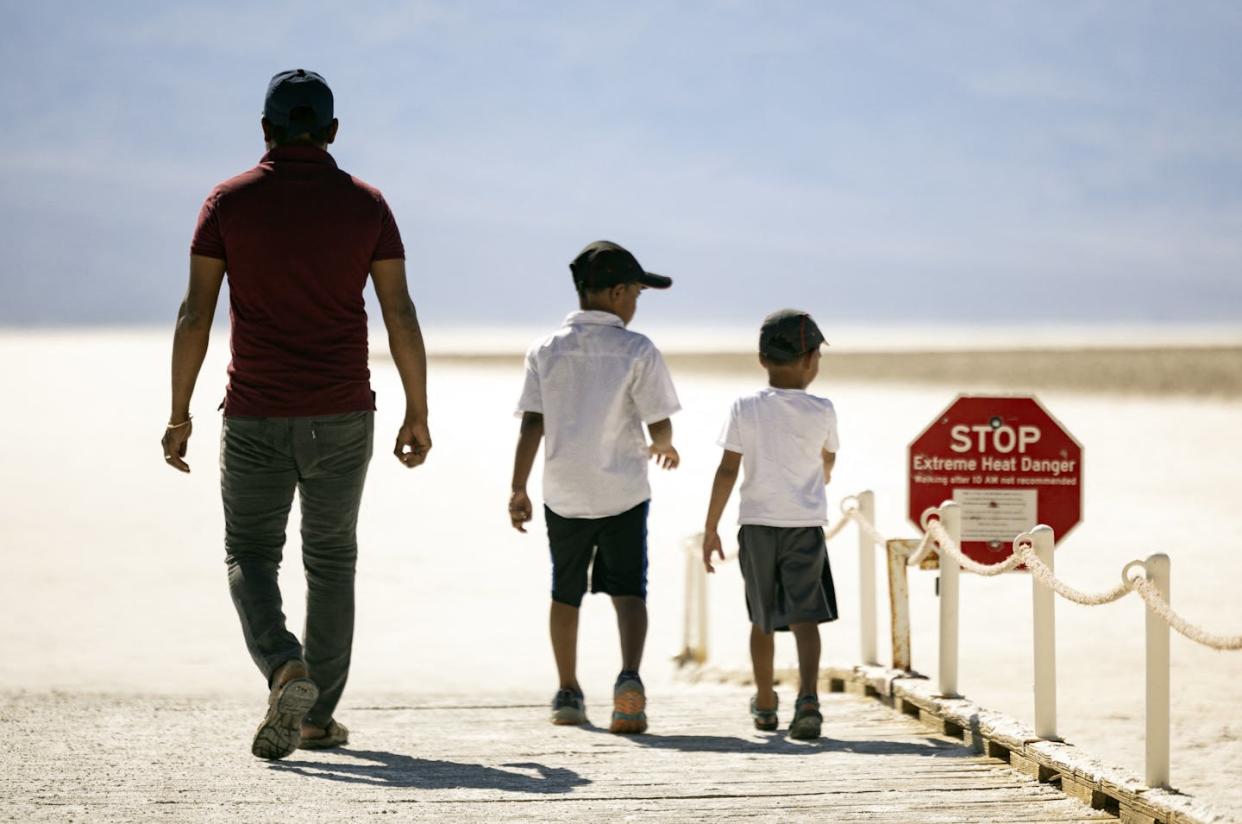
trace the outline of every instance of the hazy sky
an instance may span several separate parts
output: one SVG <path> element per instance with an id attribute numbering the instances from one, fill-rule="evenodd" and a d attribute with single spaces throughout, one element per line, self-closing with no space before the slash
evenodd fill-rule
<path id="1" fill-rule="evenodd" d="M 320 71 L 334 88 L 342 131 L 333 151 L 340 165 L 384 190 L 405 237 L 415 300 L 429 323 L 543 324 L 558 319 L 573 302 L 567 263 L 586 241 L 605 237 L 626 244 L 648 268 L 676 278 L 672 292 L 644 297 L 641 311 L 657 323 L 753 322 L 768 309 L 797 304 L 824 318 L 854 321 L 1242 321 L 1242 4 L 1234 2 L 680 2 L 36 3 L 1 0 L 0 97 L 6 122 L 0 134 L 0 323 L 170 322 L 184 287 L 189 238 L 200 201 L 217 181 L 252 166 L 263 152 L 258 121 L 268 77 L 299 66 Z"/>

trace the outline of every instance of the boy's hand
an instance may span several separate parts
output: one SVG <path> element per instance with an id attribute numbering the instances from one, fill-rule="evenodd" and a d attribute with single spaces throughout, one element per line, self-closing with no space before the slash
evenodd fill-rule
<path id="1" fill-rule="evenodd" d="M 511 492 L 508 509 L 511 524 L 518 532 L 527 533 L 524 524 L 532 520 L 532 505 L 527 493 L 523 490 Z"/>
<path id="2" fill-rule="evenodd" d="M 714 554 L 718 555 L 721 562 L 725 560 L 720 538 L 718 534 L 715 530 L 711 530 L 704 533 L 702 548 L 702 556 L 706 572 L 711 573 L 715 571 L 711 561 L 712 555 Z"/>
<path id="3" fill-rule="evenodd" d="M 663 469 L 668 470 L 674 469 L 678 467 L 680 463 L 679 453 L 671 443 L 666 445 L 652 444 L 649 450 L 650 455 L 657 465 Z"/>

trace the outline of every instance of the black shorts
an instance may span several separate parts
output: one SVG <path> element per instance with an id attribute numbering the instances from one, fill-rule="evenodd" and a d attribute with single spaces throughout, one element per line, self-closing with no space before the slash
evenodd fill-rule
<path id="1" fill-rule="evenodd" d="M 578 608 L 587 589 L 588 569 L 590 573 L 591 592 L 601 592 L 616 596 L 634 596 L 645 599 L 647 574 L 647 519 L 649 500 L 617 515 L 603 518 L 563 518 L 544 505 L 552 565 L 552 600 Z"/>
<path id="2" fill-rule="evenodd" d="M 824 533 L 822 527 L 778 527 L 759 525 L 743 525 L 739 531 L 739 562 L 745 583 L 746 601 L 751 622 L 767 633 L 783 630 L 796 623 L 821 623 L 837 620 L 838 612 L 834 584 L 825 546 Z"/>

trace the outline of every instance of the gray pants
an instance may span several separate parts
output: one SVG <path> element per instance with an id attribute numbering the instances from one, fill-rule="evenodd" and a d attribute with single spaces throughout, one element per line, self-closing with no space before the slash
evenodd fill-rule
<path id="1" fill-rule="evenodd" d="M 288 660 L 302 659 L 321 693 L 306 719 L 312 724 L 327 726 L 345 687 L 350 663 L 354 618 L 354 579 L 357 553 L 356 528 L 364 481 L 373 446 L 373 413 L 368 411 L 318 417 L 224 417 L 220 459 L 227 567 L 230 588 L 250 654 L 269 683 L 275 670 Z M 295 489 L 300 497 L 302 552 L 307 584 L 307 603 L 304 645 L 287 629 L 277 578 Z"/>

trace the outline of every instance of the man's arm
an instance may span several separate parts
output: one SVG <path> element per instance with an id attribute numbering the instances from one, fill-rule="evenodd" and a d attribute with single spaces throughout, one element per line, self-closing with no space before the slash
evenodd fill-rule
<path id="1" fill-rule="evenodd" d="M 825 450 L 821 450 L 823 466 L 823 472 L 824 484 L 826 485 L 830 482 L 833 469 L 835 465 L 836 457 L 836 453 Z"/>
<path id="2" fill-rule="evenodd" d="M 388 335 L 390 350 L 402 382 L 406 401 L 404 420 L 396 439 L 394 454 L 407 467 L 416 467 L 424 462 L 432 445 L 428 424 L 428 408 L 426 390 L 426 353 L 415 306 L 409 295 L 404 259 L 374 260 L 371 265 L 371 274 Z"/>
<path id="3" fill-rule="evenodd" d="M 672 443 L 673 433 L 671 419 L 666 418 L 648 425 L 648 433 L 653 441 L 648 452 L 660 467 L 667 470 L 678 468 L 680 461 L 679 454 Z"/>
<path id="4" fill-rule="evenodd" d="M 162 438 L 164 460 L 172 467 L 188 474 L 190 467 L 184 460 L 192 427 L 190 423 L 190 403 L 199 373 L 208 348 L 211 327 L 226 266 L 224 259 L 191 254 L 189 281 L 186 294 L 179 308 L 174 334 L 171 369 L 171 406 L 168 424 Z"/>
<path id="5" fill-rule="evenodd" d="M 514 458 L 514 467 L 511 485 L 511 496 L 509 502 L 509 515 L 512 526 L 520 532 L 526 533 L 524 524 L 533 518 L 532 505 L 526 491 L 526 487 L 544 432 L 544 421 L 542 413 L 524 412 L 521 421 L 519 437 Z"/>
<path id="6" fill-rule="evenodd" d="M 715 572 L 710 559 L 713 553 L 717 554 L 722 562 L 724 555 L 718 531 L 719 522 L 738 477 L 742 454 L 725 449 L 714 478 L 705 525 L 703 545 L 703 561 L 707 572 Z"/>

